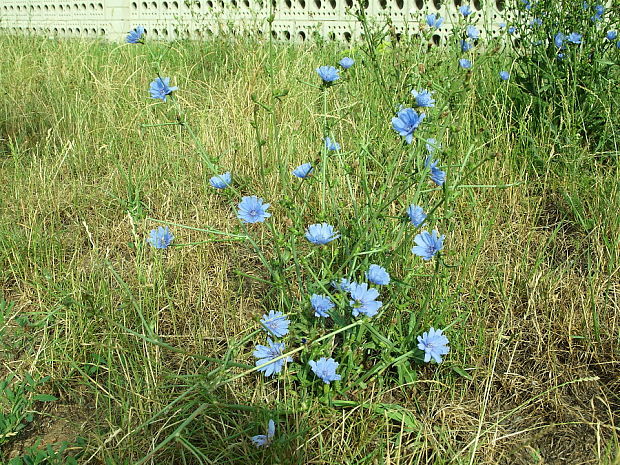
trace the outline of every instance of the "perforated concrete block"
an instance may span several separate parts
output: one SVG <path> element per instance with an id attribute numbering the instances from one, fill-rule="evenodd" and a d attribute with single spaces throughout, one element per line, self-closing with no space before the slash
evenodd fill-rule
<path id="1" fill-rule="evenodd" d="M 224 31 L 246 34 L 252 31 L 268 31 L 267 18 L 274 14 L 273 31 L 278 40 L 307 40 L 317 32 L 330 39 L 347 41 L 360 39 L 361 28 L 354 14 L 361 8 L 368 17 L 380 22 L 389 20 L 397 34 L 417 33 L 426 27 L 424 20 L 427 13 L 439 13 L 445 20 L 444 25 L 433 33 L 435 43 L 444 40 L 452 28 L 463 23 L 458 9 L 462 0 L 341 0 L 80 0 L 66 1 L 26 0 L 0 0 L 0 29 L 11 32 L 29 32 L 64 35 L 93 36 L 103 34 L 111 40 L 122 40 L 130 29 L 142 24 L 152 38 L 171 39 L 177 37 L 204 37 Z M 478 0 L 473 0 L 469 3 L 479 28 L 489 34 L 497 33 L 499 23 L 509 21 L 513 14 L 505 12 L 505 0 L 488 0 L 483 8 Z"/>

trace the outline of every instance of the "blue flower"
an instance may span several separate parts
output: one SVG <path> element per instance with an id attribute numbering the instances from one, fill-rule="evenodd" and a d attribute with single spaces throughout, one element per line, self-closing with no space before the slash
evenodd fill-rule
<path id="1" fill-rule="evenodd" d="M 151 98 L 156 99 L 160 99 L 166 102 L 166 96 L 172 94 L 172 92 L 178 90 L 178 86 L 171 87 L 169 86 L 170 82 L 170 78 L 168 77 L 160 78 L 162 77 L 158 77 L 152 81 L 150 85 L 150 90 Z"/>
<path id="2" fill-rule="evenodd" d="M 422 207 L 415 205 L 410 205 L 407 210 L 408 215 L 411 222 L 414 226 L 418 227 L 423 224 L 427 217 Z"/>
<path id="3" fill-rule="evenodd" d="M 449 342 L 441 329 L 435 330 L 432 326 L 428 332 L 424 332 L 422 336 L 418 336 L 418 348 L 425 352 L 424 362 L 428 363 L 432 359 L 437 363 L 442 363 L 442 355 L 448 354 L 450 350 L 448 346 Z"/>
<path id="4" fill-rule="evenodd" d="M 437 167 L 439 160 L 433 160 L 431 155 L 428 155 L 425 160 L 425 167 L 430 169 L 430 178 L 436 185 L 440 186 L 444 184 L 446 177 L 446 173 L 438 168 Z"/>
<path id="5" fill-rule="evenodd" d="M 292 172 L 293 175 L 299 178 L 303 179 L 307 177 L 313 172 L 313 168 L 310 163 L 305 163 L 295 168 Z"/>
<path id="6" fill-rule="evenodd" d="M 591 17 L 591 20 L 596 22 L 597 21 L 601 20 L 603 16 L 605 11 L 605 7 L 604 6 L 600 4 L 595 6 L 595 15 Z"/>
<path id="7" fill-rule="evenodd" d="M 150 231 L 150 235 L 147 241 L 152 246 L 157 249 L 166 249 L 171 244 L 174 239 L 174 236 L 171 232 L 167 225 L 164 227 L 160 226 L 159 227 Z"/>
<path id="8" fill-rule="evenodd" d="M 366 274 L 366 278 L 372 283 L 378 285 L 385 285 L 389 284 L 390 280 L 390 276 L 386 269 L 380 266 L 375 264 L 371 264 L 367 273 Z"/>
<path id="9" fill-rule="evenodd" d="M 582 4 L 582 5 L 583 10 L 587 10 L 589 9 L 589 5 L 585 0 Z"/>
<path id="10" fill-rule="evenodd" d="M 574 32 L 573 32 L 569 34 L 567 38 L 568 41 L 574 44 L 581 44 L 582 36 L 581 34 Z"/>
<path id="11" fill-rule="evenodd" d="M 346 70 L 350 68 L 354 65 L 355 62 L 354 59 L 353 59 L 349 57 L 344 57 L 339 61 L 339 65 L 344 69 Z"/>
<path id="12" fill-rule="evenodd" d="M 620 42 L 619 40 L 616 44 L 616 47 L 620 49 Z"/>
<path id="13" fill-rule="evenodd" d="M 269 337 L 267 340 L 269 346 L 257 344 L 253 354 L 254 357 L 258 359 L 255 363 L 256 367 L 267 363 L 284 354 L 285 344 L 283 343 L 273 342 Z M 280 373 L 283 367 L 285 362 L 291 362 L 294 360 L 289 356 L 272 362 L 257 370 L 264 372 L 265 376 L 269 377 L 276 373 Z"/>
<path id="14" fill-rule="evenodd" d="M 305 236 L 309 242 L 319 245 L 324 245 L 341 236 L 334 229 L 334 227 L 324 222 L 325 223 L 315 224 L 309 225 L 306 231 Z"/>
<path id="15" fill-rule="evenodd" d="M 504 70 L 499 72 L 499 77 L 503 80 L 505 81 L 509 79 L 510 75 L 508 71 L 507 71 Z"/>
<path id="16" fill-rule="evenodd" d="M 461 68 L 466 69 L 470 69 L 472 68 L 472 64 L 470 60 L 468 59 L 463 58 L 459 59 L 459 64 Z"/>
<path id="17" fill-rule="evenodd" d="M 542 19 L 538 18 L 535 18 L 531 20 L 529 24 L 531 25 L 529 26 L 538 26 L 542 25 Z"/>
<path id="18" fill-rule="evenodd" d="M 341 280 L 339 283 L 336 281 L 334 281 L 330 284 L 337 290 L 339 290 L 345 292 L 350 292 L 351 290 L 351 286 L 355 283 L 346 278 L 341 278 Z"/>
<path id="19" fill-rule="evenodd" d="M 507 26 L 505 22 L 500 22 L 498 25 L 499 28 L 502 29 L 506 28 L 506 26 Z"/>
<path id="20" fill-rule="evenodd" d="M 142 26 L 137 26 L 137 27 L 129 32 L 126 38 L 126 42 L 130 44 L 136 44 L 143 43 L 143 37 L 142 37 L 145 31 L 144 27 Z"/>
<path id="21" fill-rule="evenodd" d="M 430 14 L 426 16 L 426 22 L 429 27 L 437 29 L 443 24 L 444 20 L 444 19 L 435 14 Z"/>
<path id="22" fill-rule="evenodd" d="M 315 375 L 322 379 L 324 383 L 328 384 L 333 381 L 341 380 L 341 375 L 336 374 L 336 370 L 339 365 L 340 364 L 331 358 L 327 359 L 323 357 L 316 361 L 309 360 L 309 364 Z"/>
<path id="23" fill-rule="evenodd" d="M 280 338 L 288 334 L 290 322 L 287 317 L 281 312 L 276 312 L 271 310 L 268 315 L 263 315 L 260 321 L 264 329 L 269 333 L 275 337 Z"/>
<path id="24" fill-rule="evenodd" d="M 256 196 L 244 196 L 238 206 L 239 209 L 237 217 L 245 223 L 252 223 L 263 222 L 267 218 L 271 216 L 271 214 L 265 211 L 271 206 L 267 203 L 263 203 L 263 199 Z"/>
<path id="25" fill-rule="evenodd" d="M 479 39 L 480 35 L 480 33 L 478 29 L 474 26 L 473 25 L 469 25 L 468 27 L 467 25 L 466 33 L 469 38 L 475 40 Z"/>
<path id="26" fill-rule="evenodd" d="M 353 316 L 357 316 L 361 313 L 369 317 L 375 316 L 382 305 L 382 301 L 375 301 L 379 294 L 377 290 L 372 288 L 368 290 L 368 284 L 366 283 L 359 284 L 355 283 L 351 283 L 350 288 L 350 293 L 351 299 L 349 302 L 352 308 L 352 312 Z"/>
<path id="27" fill-rule="evenodd" d="M 329 297 L 322 295 L 313 294 L 310 299 L 313 308 L 315 312 L 314 315 L 317 317 L 321 317 L 325 318 L 329 317 L 328 311 L 335 306 Z"/>
<path id="28" fill-rule="evenodd" d="M 431 260 L 437 252 L 443 249 L 443 242 L 445 238 L 445 235 L 439 236 L 438 230 L 434 230 L 432 234 L 425 231 L 417 235 L 414 239 L 414 243 L 418 244 L 411 249 L 412 253 L 421 257 L 425 260 Z"/>
<path id="29" fill-rule="evenodd" d="M 326 145 L 327 150 L 336 151 L 340 150 L 341 148 L 340 144 L 333 140 L 328 136 L 327 135 L 324 139 L 325 147 Z"/>
<path id="30" fill-rule="evenodd" d="M 267 435 L 256 435 L 251 438 L 252 442 L 258 447 L 263 447 L 261 446 L 268 447 L 272 440 L 275 435 L 275 423 L 271 418 L 268 423 Z"/>
<path id="31" fill-rule="evenodd" d="M 433 92 L 428 90 L 424 89 L 418 92 L 418 91 L 414 89 L 411 92 L 416 101 L 416 105 L 419 107 L 435 107 L 435 101 L 432 97 Z"/>
<path id="32" fill-rule="evenodd" d="M 414 131 L 420 124 L 425 117 L 424 113 L 419 114 L 411 108 L 404 108 L 399 111 L 396 117 L 392 118 L 392 127 L 399 135 L 403 136 L 408 144 L 411 145 Z"/>
<path id="33" fill-rule="evenodd" d="M 563 47 L 564 42 L 566 39 L 567 38 L 563 33 L 559 32 L 554 36 L 554 42 L 555 46 L 559 49 L 562 49 Z"/>
<path id="34" fill-rule="evenodd" d="M 469 16 L 472 12 L 472 11 L 469 5 L 464 5 L 458 8 L 461 14 L 465 17 Z"/>
<path id="35" fill-rule="evenodd" d="M 466 52 L 470 51 L 473 47 L 473 44 L 469 43 L 467 40 L 463 40 L 463 38 L 460 42 L 461 46 L 461 50 L 462 52 Z"/>
<path id="36" fill-rule="evenodd" d="M 521 0 L 521 2 L 524 6 L 526 10 L 531 10 L 532 6 L 531 2 L 528 0 Z"/>
<path id="37" fill-rule="evenodd" d="M 611 41 L 615 40 L 617 38 L 618 34 L 619 33 L 615 30 L 609 30 L 611 31 L 607 31 L 606 36 L 607 39 Z"/>
<path id="38" fill-rule="evenodd" d="M 333 66 L 322 66 L 318 68 L 317 67 L 316 71 L 321 78 L 325 84 L 329 84 L 339 79 L 339 71 Z"/>
<path id="39" fill-rule="evenodd" d="M 231 184 L 231 174 L 230 172 L 226 172 L 226 173 L 219 175 L 214 176 L 210 178 L 210 182 L 211 186 L 217 189 L 223 189 L 227 187 Z"/>
<path id="40" fill-rule="evenodd" d="M 433 138 L 428 138 L 426 141 L 426 148 L 429 153 L 433 153 L 436 149 L 441 149 L 441 145 Z"/>
<path id="41" fill-rule="evenodd" d="M 513 35 L 516 31 L 516 27 L 514 26 L 510 26 L 507 30 L 507 31 L 509 35 Z"/>

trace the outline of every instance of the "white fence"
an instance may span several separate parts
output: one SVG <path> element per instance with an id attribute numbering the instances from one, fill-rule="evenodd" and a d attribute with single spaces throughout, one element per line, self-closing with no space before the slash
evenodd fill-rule
<path id="1" fill-rule="evenodd" d="M 199 37 L 224 31 L 265 33 L 268 29 L 267 19 L 273 14 L 272 30 L 275 37 L 281 40 L 306 40 L 316 32 L 329 39 L 346 41 L 359 39 L 362 27 L 351 13 L 360 7 L 359 0 L 84 0 L 74 1 L 24 0 L 0 0 L 0 31 L 42 33 L 50 35 L 94 37 L 104 36 L 112 40 L 120 40 L 136 25 L 145 26 L 149 38 L 170 39 L 182 36 Z M 458 8 L 462 0 L 361 0 L 367 15 L 383 21 L 389 19 L 396 33 L 414 33 L 424 26 L 425 15 L 435 12 L 445 19 L 444 25 L 434 33 L 434 41 L 439 42 L 461 18 Z M 510 20 L 511 15 L 504 10 L 505 0 L 479 0 L 471 0 L 470 5 L 476 22 L 483 31 L 496 32 L 500 22 Z"/>

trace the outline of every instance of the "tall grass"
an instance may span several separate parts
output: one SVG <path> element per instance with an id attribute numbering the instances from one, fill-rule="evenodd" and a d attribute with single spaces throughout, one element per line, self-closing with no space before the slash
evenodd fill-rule
<path id="1" fill-rule="evenodd" d="M 206 42 L 154 43 L 145 47 L 27 37 L 1 37 L 5 57 L 0 63 L 2 99 L 0 258 L 4 306 L 2 372 L 52 377 L 46 388 L 59 399 L 3 449 L 5 462 L 31 437 L 44 437 L 48 425 L 69 420 L 71 436 L 83 435 L 80 463 L 513 463 L 551 462 L 618 463 L 618 247 L 620 239 L 617 133 L 609 130 L 604 151 L 580 136 L 579 119 L 565 119 L 560 136 L 517 82 L 499 82 L 498 70 L 513 69 L 511 53 L 498 55 L 491 45 L 477 57 L 471 73 L 457 68 L 458 47 L 428 48 L 417 39 L 389 40 L 389 33 L 345 51 L 335 44 L 283 45 L 230 37 Z M 272 309 L 295 315 L 293 348 L 339 327 L 321 327 L 309 316 L 308 292 L 324 293 L 335 269 L 358 278 L 375 261 L 387 267 L 399 286 L 377 324 L 359 326 L 331 343 L 341 361 L 343 383 L 325 390 L 303 363 L 327 354 L 324 346 L 310 346 L 273 381 L 256 373 L 235 377 L 254 365 L 253 344 L 264 342 L 257 319 Z M 445 266 L 426 265 L 410 252 L 415 231 L 404 219 L 407 205 L 418 200 L 434 211 L 428 223 L 446 234 Z M 390 121 L 399 104 L 409 101 L 411 88 L 433 88 L 437 102 L 410 148 L 391 130 Z M 415 346 L 415 337 L 432 325 L 449 328 L 451 351 L 442 365 L 419 365 L 395 355 Z M 273 205 L 266 224 L 244 230 L 235 216 L 238 195 L 257 195 Z M 344 238 L 331 249 L 311 249 L 302 239 L 305 226 L 324 221 L 339 225 Z M 448 187 L 435 189 L 423 169 L 426 138 L 440 140 Z M 335 62 L 345 54 L 357 59 L 340 84 L 321 91 L 314 68 Z M 179 88 L 173 105 L 148 100 L 148 84 L 154 77 L 153 64 Z M 175 246 L 160 252 L 145 246 L 149 230 L 165 222 L 175 231 Z M 213 163 L 233 171 L 235 192 L 216 193 L 208 184 Z M 300 163 L 317 160 L 323 164 L 310 182 L 293 179 L 289 172 Z M 264 433 L 269 418 L 276 419 L 276 435 L 269 449 L 256 449 L 248 438 Z M 343 148 L 327 158 L 321 141 L 327 131 Z M 556 108 L 572 106 L 572 93 L 560 94 Z M 377 333 L 399 348 L 380 347 Z M 600 101 L 616 105 L 612 88 Z M 177 121 L 180 115 L 187 125 L 152 126 Z M 259 255 L 246 237 L 263 246 Z"/>

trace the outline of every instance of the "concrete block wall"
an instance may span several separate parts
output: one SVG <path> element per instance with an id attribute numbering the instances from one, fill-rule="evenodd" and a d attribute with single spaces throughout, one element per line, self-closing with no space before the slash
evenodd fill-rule
<path id="1" fill-rule="evenodd" d="M 316 32 L 329 39 L 345 41 L 357 40 L 361 35 L 361 26 L 351 13 L 360 7 L 358 0 L 63 0 L 0 0 L 0 30 L 7 32 L 41 33 L 61 36 L 92 37 L 103 36 L 112 40 L 122 40 L 130 29 L 138 25 L 144 26 L 149 37 L 164 40 L 182 36 L 197 38 L 231 30 L 236 33 L 264 32 L 268 30 L 267 18 L 274 12 L 273 35 L 279 40 L 300 41 L 308 39 Z M 441 42 L 450 32 L 451 28 L 462 19 L 458 9 L 463 0 L 361 0 L 367 15 L 380 21 L 390 20 L 396 33 L 416 33 L 424 23 L 425 15 L 438 12 L 445 20 L 443 26 L 434 33 L 434 41 Z M 511 14 L 504 9 L 505 0 L 484 0 L 472 0 L 469 4 L 479 28 L 489 34 L 497 34 L 499 22 L 510 20 Z"/>
<path id="2" fill-rule="evenodd" d="M 78 36 L 88 36 L 93 37 L 111 34 L 111 22 L 108 18 L 107 4 L 110 0 L 51 1 L 45 0 L 1 0 L 0 5 L 0 29 L 10 32 L 26 32 Z"/>

